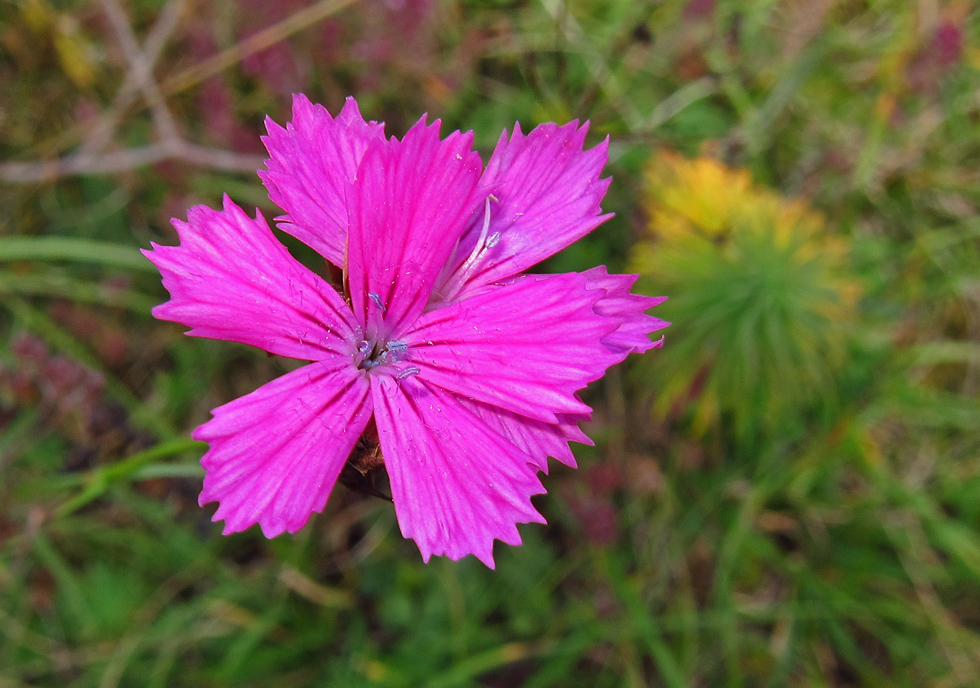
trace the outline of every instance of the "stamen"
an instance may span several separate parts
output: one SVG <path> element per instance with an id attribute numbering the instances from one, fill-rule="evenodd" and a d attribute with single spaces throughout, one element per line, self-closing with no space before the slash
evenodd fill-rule
<path id="1" fill-rule="evenodd" d="M 374 292 L 369 292 L 368 295 L 369 299 L 383 312 L 387 311 L 383 303 L 379 294 Z"/>
<path id="2" fill-rule="evenodd" d="M 447 298 L 451 298 L 457 292 L 459 288 L 478 268 L 487 251 L 495 246 L 500 241 L 500 233 L 498 232 L 488 235 L 491 218 L 490 205 L 491 199 L 497 201 L 496 197 L 489 195 L 485 200 L 485 215 L 479 237 L 470 254 L 447 282 Z"/>
<path id="3" fill-rule="evenodd" d="M 490 223 L 490 197 L 485 200 L 485 215 L 481 232 L 474 248 L 470 255 L 461 267 L 460 272 L 463 272 L 473 262 L 477 259 L 484 249 L 487 235 Z"/>
<path id="4" fill-rule="evenodd" d="M 405 368 L 396 375 L 396 379 L 403 379 L 420 374 L 420 369 L 414 366 Z"/>
<path id="5" fill-rule="evenodd" d="M 400 340 L 392 340 L 383 346 L 378 343 L 363 339 L 358 345 L 357 349 L 361 356 L 358 367 L 364 370 L 370 370 L 379 366 L 386 366 L 401 362 L 404 358 L 409 348 L 407 342 Z"/>

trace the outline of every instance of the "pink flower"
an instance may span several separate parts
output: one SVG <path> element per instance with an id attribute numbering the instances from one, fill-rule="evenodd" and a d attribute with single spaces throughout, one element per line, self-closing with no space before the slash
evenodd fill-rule
<path id="1" fill-rule="evenodd" d="M 181 245 L 144 252 L 160 270 L 172 300 L 153 309 L 156 317 L 190 326 L 189 335 L 240 342 L 311 363 L 221 407 L 193 435 L 211 446 L 201 460 L 206 472 L 200 503 L 220 502 L 213 520 L 224 520 L 226 535 L 258 523 L 267 537 L 298 530 L 323 506 L 357 443 L 383 459 L 401 532 L 416 541 L 426 562 L 433 553 L 457 559 L 472 553 L 491 568 L 493 539 L 520 545 L 516 523 L 545 522 L 529 499 L 545 491 L 536 473 L 547 470 L 548 456 L 574 467 L 568 441 L 591 443 L 576 425 L 591 414 L 575 393 L 629 354 L 661 345 L 647 336 L 668 324 L 644 313 L 662 300 L 629 293 L 636 276 L 609 275 L 602 266 L 583 273 L 533 275 L 522 272 L 586 234 L 608 218 L 598 207 L 610 181 L 597 178 L 607 158 L 606 144 L 583 151 L 587 126 L 544 124 L 525 136 L 517 126 L 509 139 L 504 131 L 485 171 L 472 147 L 472 133 L 455 132 L 440 141 L 439 122 L 427 125 L 424 117 L 400 140 L 383 136 L 383 124 L 364 121 L 352 97 L 337 118 L 300 95 L 294 98 L 293 121 L 284 129 L 267 120 L 268 170 L 259 172 L 273 200 L 285 210 L 278 227 L 308 244 L 344 272 L 343 294 L 292 258 L 259 214 L 253 220 L 225 196 L 223 209 L 191 208 L 187 222 L 173 220 Z"/>

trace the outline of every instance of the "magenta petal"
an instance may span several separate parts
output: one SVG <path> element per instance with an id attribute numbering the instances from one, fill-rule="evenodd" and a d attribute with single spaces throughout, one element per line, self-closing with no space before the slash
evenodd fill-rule
<path id="1" fill-rule="evenodd" d="M 372 377 L 375 415 L 399 525 L 403 536 L 416 540 L 425 562 L 433 555 L 446 555 L 454 561 L 472 553 L 490 568 L 494 567 L 492 547 L 495 538 L 513 546 L 522 543 L 515 524 L 545 521 L 531 504 L 530 497 L 545 491 L 536 475 L 531 457 L 493 430 L 452 394 L 425 383 L 418 377 L 397 380 L 391 377 Z"/>
<path id="2" fill-rule="evenodd" d="M 608 158 L 608 140 L 587 151 L 583 147 L 588 126 L 573 122 L 560 127 L 554 123 L 542 124 L 525 137 L 517 124 L 510 139 L 503 133 L 481 179 L 480 192 L 491 195 L 489 227 L 483 232 L 482 217 L 470 225 L 451 261 L 438 292 L 446 301 L 467 297 L 483 286 L 518 274 L 564 248 L 591 231 L 612 215 L 601 215 L 600 203 L 610 183 L 609 179 L 600 180 L 599 175 Z"/>
<path id="3" fill-rule="evenodd" d="M 366 149 L 372 140 L 383 140 L 383 123 L 365 122 L 354 99 L 348 98 L 340 114 L 334 119 L 322 105 L 314 105 L 303 95 L 294 95 L 292 120 L 284 129 L 267 117 L 268 135 L 262 138 L 271 157 L 266 163 L 268 170 L 258 172 L 269 191 L 270 199 L 288 213 L 278 218 L 279 227 L 318 251 L 324 257 L 339 267 L 343 267 L 348 223 L 346 194 Z"/>
<path id="4" fill-rule="evenodd" d="M 279 355 L 305 360 L 318 360 L 327 352 L 349 351 L 352 345 L 353 316 L 343 299 L 327 283 L 295 260 L 275 237 L 260 213 L 253 220 L 226 196 L 222 212 L 198 205 L 188 211 L 188 221 L 172 221 L 182 242 L 174 247 L 153 245 L 153 251 L 142 251 L 159 269 L 171 300 L 152 309 L 155 317 L 180 323 L 193 328 L 186 334 L 248 344 Z"/>
<path id="5" fill-rule="evenodd" d="M 479 156 L 471 151 L 472 133 L 452 133 L 444 142 L 439 139 L 439 121 L 427 127 L 423 118 L 406 135 L 402 141 L 373 142 L 364 155 L 351 194 L 347 273 L 353 311 L 366 326 L 368 337 L 384 339 L 393 331 L 414 320 L 426 304 L 435 280 L 454 247 L 467 221 L 482 201 L 475 196 L 481 165 Z"/>
<path id="6" fill-rule="evenodd" d="M 399 337 L 408 344 L 408 357 L 427 381 L 464 396 L 550 423 L 558 422 L 558 414 L 587 414 L 591 410 L 573 394 L 602 375 L 606 368 L 622 358 L 602 345 L 601 340 L 617 328 L 618 321 L 596 314 L 593 308 L 604 292 L 588 290 L 586 277 L 574 273 L 548 276 L 530 275 L 460 302 L 424 314 L 411 331 Z"/>
<path id="7" fill-rule="evenodd" d="M 547 423 L 509 412 L 503 409 L 460 397 L 459 402 L 490 427 L 529 455 L 536 470 L 548 473 L 548 457 L 554 458 L 564 464 L 574 468 L 577 464 L 568 443 L 572 441 L 588 445 L 595 445 L 578 427 L 578 422 L 588 419 L 588 416 L 575 416 L 559 414 L 559 423 Z"/>
<path id="8" fill-rule="evenodd" d="M 210 443 L 210 448 L 201 461 L 206 473 L 200 504 L 215 501 L 220 503 L 213 520 L 225 520 L 224 534 L 240 531 L 258 523 L 266 537 L 296 531 L 306 523 L 311 514 L 322 510 L 340 471 L 371 416 L 370 386 L 364 373 L 351 366 L 345 356 L 313 363 L 285 375 L 244 396 L 213 410 L 213 419 L 196 430 L 192 437 Z"/>
<path id="9" fill-rule="evenodd" d="M 633 294 L 629 291 L 639 275 L 610 275 L 604 266 L 599 266 L 582 273 L 588 279 L 588 289 L 605 291 L 606 295 L 595 304 L 595 312 L 600 315 L 615 319 L 620 323 L 618 328 L 612 333 L 603 338 L 602 342 L 610 351 L 621 354 L 623 359 L 630 353 L 641 353 L 649 349 L 662 346 L 663 338 L 653 341 L 649 338 L 649 334 L 667 327 L 671 323 L 645 314 L 647 310 L 665 301 L 667 297 L 651 297 Z"/>

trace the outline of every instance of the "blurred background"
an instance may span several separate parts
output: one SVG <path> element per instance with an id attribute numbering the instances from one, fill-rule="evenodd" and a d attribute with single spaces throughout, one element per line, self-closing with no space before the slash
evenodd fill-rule
<path id="1" fill-rule="evenodd" d="M 950 688 L 980 685 L 980 35 L 977 6 L 965 0 L 0 0 L 0 686 L 308 686 L 477 687 L 896 686 Z M 188 437 L 211 409 L 284 373 L 290 363 L 242 346 L 189 338 L 149 314 L 167 295 L 138 247 L 177 241 L 168 221 L 198 202 L 216 207 L 225 191 L 241 205 L 277 215 L 258 179 L 264 116 L 287 122 L 294 91 L 337 111 L 350 93 L 366 115 L 399 136 L 424 112 L 444 120 L 444 130 L 472 129 L 485 160 L 504 127 L 590 119 L 589 146 L 610 138 L 608 223 L 543 266 L 544 271 L 584 270 L 599 264 L 641 274 L 640 291 L 671 297 L 655 314 L 672 321 L 664 348 L 627 361 L 586 391 L 595 447 L 577 447 L 578 471 L 554 464 L 536 504 L 550 523 L 523 527 L 524 547 L 498 546 L 496 572 L 474 560 L 421 562 L 416 545 L 400 537 L 390 504 L 337 487 L 325 512 L 297 534 L 267 541 L 255 530 L 225 538 L 197 503 L 202 447 Z M 309 249 L 280 234 L 296 257 L 318 270 L 324 266 Z"/>

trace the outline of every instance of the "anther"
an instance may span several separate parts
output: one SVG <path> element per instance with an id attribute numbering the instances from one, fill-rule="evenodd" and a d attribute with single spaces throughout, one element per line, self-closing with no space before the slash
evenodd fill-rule
<path id="1" fill-rule="evenodd" d="M 369 292 L 368 295 L 369 298 L 383 313 L 386 309 L 384 305 L 379 294 L 374 292 Z"/>

